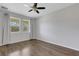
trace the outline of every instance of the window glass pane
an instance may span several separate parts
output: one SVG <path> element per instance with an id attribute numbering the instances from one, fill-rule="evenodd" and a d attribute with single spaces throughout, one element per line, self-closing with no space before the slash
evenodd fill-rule
<path id="1" fill-rule="evenodd" d="M 19 19 L 17 18 L 11 17 L 10 20 L 10 24 L 11 32 L 15 32 L 19 31 Z"/>
<path id="2" fill-rule="evenodd" d="M 28 20 L 24 20 L 23 19 L 22 24 L 23 31 L 25 31 L 29 32 L 29 28 L 30 24 L 29 25 L 30 21 Z"/>

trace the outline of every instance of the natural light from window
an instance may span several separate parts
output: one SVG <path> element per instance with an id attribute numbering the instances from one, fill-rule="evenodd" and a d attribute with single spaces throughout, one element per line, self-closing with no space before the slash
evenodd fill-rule
<path id="1" fill-rule="evenodd" d="M 10 28 L 11 32 L 29 32 L 30 30 L 30 20 L 26 19 L 22 19 L 14 17 L 10 17 Z"/>

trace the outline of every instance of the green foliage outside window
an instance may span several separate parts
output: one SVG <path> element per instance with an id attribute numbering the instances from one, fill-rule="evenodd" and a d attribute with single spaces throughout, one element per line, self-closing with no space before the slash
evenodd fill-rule
<path id="1" fill-rule="evenodd" d="M 11 17 L 10 20 L 10 24 L 11 22 L 10 26 L 11 28 L 11 32 L 15 32 L 19 31 L 19 20 L 20 19 Z"/>
<path id="2" fill-rule="evenodd" d="M 11 17 L 10 20 L 10 24 L 11 32 L 16 32 L 20 31 L 20 27 L 22 31 L 23 32 L 29 32 L 30 28 L 29 29 L 30 24 L 30 20 L 25 19 L 19 20 L 19 18 Z M 20 24 L 20 22 L 21 22 L 21 23 Z"/>
<path id="3" fill-rule="evenodd" d="M 29 31 L 29 21 L 28 20 L 24 20 L 23 22 L 22 20 L 23 31 Z"/>

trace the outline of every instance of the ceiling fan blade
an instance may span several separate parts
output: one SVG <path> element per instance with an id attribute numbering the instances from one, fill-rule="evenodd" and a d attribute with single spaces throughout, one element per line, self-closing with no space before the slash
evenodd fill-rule
<path id="1" fill-rule="evenodd" d="M 37 10 L 36 11 L 39 15 L 39 11 Z"/>
<path id="2" fill-rule="evenodd" d="M 29 12 L 33 11 L 32 10 L 32 9 L 28 11 Z"/>
<path id="3" fill-rule="evenodd" d="M 45 7 L 37 7 L 37 9 L 45 9 Z"/>
<path id="4" fill-rule="evenodd" d="M 33 7 L 37 7 L 37 3 L 34 3 Z"/>

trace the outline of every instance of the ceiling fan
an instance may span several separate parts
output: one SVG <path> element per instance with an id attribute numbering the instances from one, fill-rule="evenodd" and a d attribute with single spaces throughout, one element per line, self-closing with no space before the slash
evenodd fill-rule
<path id="1" fill-rule="evenodd" d="M 31 5 L 31 8 L 28 12 L 34 11 L 39 14 L 40 12 L 37 10 L 42 10 L 46 8 L 44 7 L 37 7 L 37 3 L 34 3 L 32 7 Z M 25 7 L 28 7 L 26 6 L 28 5 L 24 4 Z"/>

